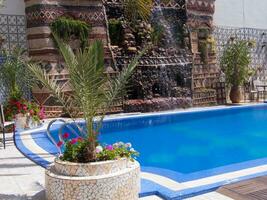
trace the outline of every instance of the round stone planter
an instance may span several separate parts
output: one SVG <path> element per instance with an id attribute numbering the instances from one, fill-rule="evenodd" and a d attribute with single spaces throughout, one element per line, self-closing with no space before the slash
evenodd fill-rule
<path id="1" fill-rule="evenodd" d="M 136 161 L 133 162 L 126 159 L 117 160 L 82 164 L 76 163 L 65 162 L 55 158 L 54 164 L 46 171 L 45 180 L 46 194 L 47 200 L 123 200 L 138 200 L 138 194 L 140 190 L 140 164 Z"/>

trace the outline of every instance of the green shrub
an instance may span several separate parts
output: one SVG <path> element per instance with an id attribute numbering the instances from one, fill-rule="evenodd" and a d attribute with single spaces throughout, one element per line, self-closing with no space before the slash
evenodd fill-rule
<path id="1" fill-rule="evenodd" d="M 50 26 L 51 26 L 52 32 L 58 35 L 63 41 L 68 42 L 72 36 L 76 37 L 76 38 L 80 39 L 82 48 L 86 46 L 87 46 L 88 36 L 89 38 L 89 33 L 91 29 L 90 24 L 89 26 L 86 22 L 79 20 L 77 20 L 65 17 L 59 17 L 59 18 L 52 22 Z"/>
<path id="2" fill-rule="evenodd" d="M 122 44 L 123 40 L 123 29 L 122 22 L 120 20 L 114 19 L 110 19 L 109 22 L 109 34 L 111 42 L 112 45 L 116 45 L 120 46 Z"/>

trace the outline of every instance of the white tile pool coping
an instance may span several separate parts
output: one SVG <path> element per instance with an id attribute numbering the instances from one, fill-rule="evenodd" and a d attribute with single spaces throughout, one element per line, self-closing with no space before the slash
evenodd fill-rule
<path id="1" fill-rule="evenodd" d="M 219 182 L 225 182 L 224 184 L 235 182 L 242 179 L 239 178 L 251 175 L 260 173 L 267 172 L 267 165 L 259 165 L 261 166 L 252 167 L 240 170 L 220 174 L 195 180 L 183 182 L 181 183 L 166 177 L 148 172 L 142 172 L 140 176 L 144 179 L 149 180 L 162 186 L 174 191 L 178 191 L 192 188 L 201 187 L 207 185 L 215 184 Z M 29 149 L 34 153 L 38 155 L 43 159 L 49 162 L 53 162 L 55 156 L 49 153 L 35 143 L 34 139 L 31 137 L 31 133 L 35 132 L 39 130 L 43 130 L 47 128 L 48 122 L 41 127 L 37 129 L 25 131 L 21 132 L 21 138 L 25 147 Z M 142 114 L 134 114 L 126 115 L 128 114 L 118 115 L 112 115 L 105 118 L 105 120 L 118 119 L 137 117 L 144 116 L 163 115 L 173 113 L 177 113 L 177 110 L 169 112 L 152 113 Z M 232 106 L 216 106 L 218 107 L 200 108 L 196 108 L 184 110 L 179 110 L 180 113 L 193 112 L 212 110 L 216 110 L 228 108 L 231 110 Z M 244 105 L 241 107 L 251 106 L 251 105 Z M 256 105 L 262 105 L 261 103 Z"/>

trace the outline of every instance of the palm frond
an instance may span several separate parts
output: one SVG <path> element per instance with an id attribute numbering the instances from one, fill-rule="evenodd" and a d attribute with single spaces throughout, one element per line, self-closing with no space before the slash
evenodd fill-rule
<path id="1" fill-rule="evenodd" d="M 72 117 L 75 117 L 73 113 L 74 108 L 78 107 L 77 106 L 77 105 L 74 100 L 76 100 L 69 95 L 66 95 L 62 90 L 62 88 L 58 85 L 56 80 L 55 79 L 51 79 L 47 73 L 37 64 L 33 63 L 29 63 L 28 66 L 29 69 L 36 78 L 42 83 L 44 87 L 50 91 L 59 101 L 62 105 Z"/>

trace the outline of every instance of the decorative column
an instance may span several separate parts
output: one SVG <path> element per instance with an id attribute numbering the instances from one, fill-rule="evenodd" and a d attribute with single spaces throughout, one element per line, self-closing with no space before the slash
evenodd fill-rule
<path id="1" fill-rule="evenodd" d="M 27 33 L 29 52 L 29 56 L 36 61 L 41 61 L 43 67 L 50 76 L 52 78 L 58 80 L 58 84 L 62 87 L 64 92 L 71 92 L 70 88 L 68 85 L 68 71 L 65 69 L 64 64 L 54 43 L 51 32 L 50 25 L 54 20 L 61 16 L 69 16 L 86 22 L 91 25 L 92 29 L 89 36 L 89 42 L 93 40 L 102 40 L 103 44 L 107 47 L 107 29 L 104 8 L 101 0 L 28 0 L 24 0 L 26 5 Z M 62 111 L 61 107 L 57 104 L 55 100 L 46 89 L 41 86 L 33 89 L 33 96 L 36 101 L 45 107 L 47 115 L 51 117 L 60 115 Z M 106 48 L 106 62 L 108 66 L 111 64 L 110 54 L 108 48 Z"/>
<path id="2" fill-rule="evenodd" d="M 215 104 L 217 103 L 217 94 L 215 88 L 217 83 L 219 79 L 220 71 L 217 65 L 216 60 L 215 45 L 215 41 L 212 36 L 213 26 L 213 15 L 215 11 L 215 0 L 187 0 L 186 6 L 187 8 L 187 25 L 190 30 L 191 48 L 193 55 L 193 61 L 194 65 L 192 71 L 192 76 L 193 80 L 192 83 L 193 97 L 194 105 L 199 106 L 205 106 Z"/>

